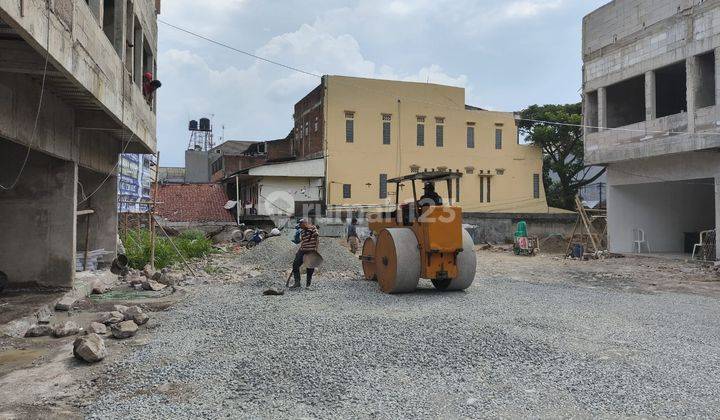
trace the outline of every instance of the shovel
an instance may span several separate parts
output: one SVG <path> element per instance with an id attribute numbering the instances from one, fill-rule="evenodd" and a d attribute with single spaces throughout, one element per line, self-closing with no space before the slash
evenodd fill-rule
<path id="1" fill-rule="evenodd" d="M 305 254 L 303 258 L 303 265 L 307 268 L 315 269 L 321 266 L 324 261 L 323 257 L 316 251 L 312 251 Z M 289 286 L 290 280 L 293 275 L 291 271 L 286 281 L 286 288 L 290 287 Z"/>

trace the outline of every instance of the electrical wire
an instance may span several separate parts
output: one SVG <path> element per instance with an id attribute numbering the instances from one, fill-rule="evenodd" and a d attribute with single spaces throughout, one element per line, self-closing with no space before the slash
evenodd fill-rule
<path id="1" fill-rule="evenodd" d="M 170 23 L 158 18 L 158 22 L 179 31 L 222 47 L 247 56 L 293 71 L 321 79 L 324 76 L 276 61 L 239 49 L 228 44 L 197 33 L 185 28 Z M 609 131 L 633 132 L 649 134 L 674 135 L 683 134 L 692 134 L 682 131 L 663 131 L 636 129 L 617 127 L 604 127 L 581 124 L 575 124 L 523 118 L 516 118 L 517 121 L 534 122 L 534 123 L 558 126 L 562 126 Z M 386 91 L 353 84 L 337 78 L 334 82 L 359 89 L 365 90 L 399 99 L 402 98 L 407 101 L 454 110 L 467 110 L 464 106 L 459 106 L 450 98 L 443 94 L 449 101 L 455 104 L 454 106 L 432 102 L 406 96 L 398 95 Z M 703 133 L 691 133 L 698 135 L 703 135 L 720 136 L 720 133 L 710 132 L 701 132 Z"/>
<path id="2" fill-rule="evenodd" d="M 0 189 L 8 191 L 14 189 L 19 182 L 23 173 L 27 166 L 32 148 L 34 144 L 40 115 L 42 108 L 44 97 L 50 53 L 49 51 L 50 37 L 50 5 L 48 0 L 46 3 L 47 25 L 47 35 L 45 53 L 45 60 L 41 85 L 40 96 L 32 130 L 23 162 L 20 169 L 13 182 L 8 186 L 0 184 Z"/>
<path id="3" fill-rule="evenodd" d="M 307 75 L 319 78 L 322 78 L 322 76 L 305 70 L 262 57 L 254 54 L 234 47 L 222 42 L 212 39 L 176 25 L 172 24 L 161 19 L 158 19 L 158 22 L 174 29 L 196 37 L 217 45 L 256 59 L 297 72 Z"/>
<path id="4" fill-rule="evenodd" d="M 104 179 L 93 192 L 77 203 L 78 206 L 86 202 L 100 190 L 104 185 L 112 176 L 119 165 L 122 159 L 122 155 L 124 154 L 128 147 L 134 137 L 134 132 L 123 148 L 120 155 L 116 163 Z"/>

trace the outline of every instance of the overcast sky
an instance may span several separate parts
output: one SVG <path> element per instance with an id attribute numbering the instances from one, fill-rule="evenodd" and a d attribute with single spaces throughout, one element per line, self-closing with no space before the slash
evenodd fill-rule
<path id="1" fill-rule="evenodd" d="M 162 2 L 161 19 L 255 54 L 318 74 L 332 74 L 432 82 L 466 87 L 467 103 L 492 110 L 515 111 L 535 103 L 567 103 L 579 101 L 581 81 L 581 39 L 582 17 L 608 1 L 604 0 L 171 0 Z M 319 83 L 319 79 L 271 65 L 189 36 L 159 23 L 158 76 L 163 83 L 158 102 L 158 136 L 163 166 L 182 166 L 188 139 L 187 120 L 213 115 L 217 138 L 224 124 L 226 140 L 265 140 L 285 137 L 292 127 L 293 104 Z"/>

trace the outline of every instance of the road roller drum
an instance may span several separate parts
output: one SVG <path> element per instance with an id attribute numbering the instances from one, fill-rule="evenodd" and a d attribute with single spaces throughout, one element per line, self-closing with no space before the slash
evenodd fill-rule
<path id="1" fill-rule="evenodd" d="M 383 229 L 378 236 L 375 257 L 378 283 L 384 293 L 406 293 L 416 290 L 421 274 L 421 268 L 420 253 L 416 236 L 412 229 L 406 228 Z"/>
<path id="2" fill-rule="evenodd" d="M 376 244 L 377 240 L 375 236 L 371 236 L 366 239 L 363 244 L 361 255 L 362 266 L 365 279 L 369 281 L 373 281 L 377 280 L 376 273 L 375 253 L 376 249 Z"/>
<path id="3" fill-rule="evenodd" d="M 420 278 L 431 280 L 436 289 L 446 291 L 464 290 L 471 286 L 475 276 L 477 264 L 473 241 L 469 233 L 463 228 L 461 207 L 452 204 L 453 184 L 459 196 L 461 173 L 448 171 L 422 171 L 386 181 L 395 184 L 396 210 L 389 212 L 378 213 L 369 219 L 369 228 L 374 234 L 364 242 L 361 258 L 364 275 L 367 280 L 377 279 L 381 290 L 386 293 L 404 293 L 416 291 Z M 401 186 L 406 186 L 409 180 L 413 201 L 400 203 Z M 435 192 L 434 183 L 447 183 L 447 203 Z M 425 192 L 421 198 L 417 196 L 417 181 L 421 181 Z"/>

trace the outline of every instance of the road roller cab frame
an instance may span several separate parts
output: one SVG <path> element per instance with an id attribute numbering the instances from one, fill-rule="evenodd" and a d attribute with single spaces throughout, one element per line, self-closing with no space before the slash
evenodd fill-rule
<path id="1" fill-rule="evenodd" d="M 364 241 L 361 259 L 366 280 L 377 280 L 384 293 L 402 293 L 414 291 L 417 287 L 420 278 L 430 279 L 436 288 L 442 290 L 463 290 L 470 286 L 475 276 L 476 260 L 471 237 L 462 227 L 462 208 L 453 205 L 453 183 L 459 196 L 461 173 L 434 171 L 416 173 L 386 181 L 396 186 L 396 209 L 391 212 L 368 214 L 369 227 L 373 235 Z M 418 183 L 422 186 L 427 183 L 435 184 L 444 182 L 447 186 L 448 205 L 428 205 L 418 201 Z M 399 200 L 401 189 L 408 181 L 411 185 L 414 199 L 411 203 L 400 204 Z"/>

